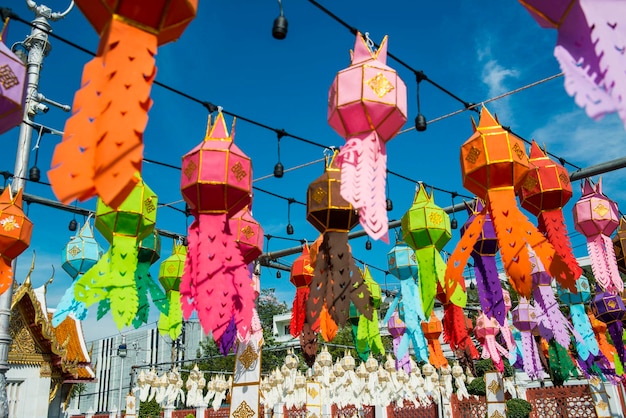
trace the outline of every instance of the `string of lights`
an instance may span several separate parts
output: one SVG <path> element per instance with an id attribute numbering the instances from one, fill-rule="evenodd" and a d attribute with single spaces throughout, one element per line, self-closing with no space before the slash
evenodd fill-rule
<path id="1" fill-rule="evenodd" d="M 310 145 L 325 149 L 334 149 L 334 146 L 330 146 L 290 133 L 282 128 L 276 128 L 266 124 L 224 109 L 209 101 L 203 100 L 159 81 L 155 79 L 154 84 L 184 98 L 201 105 L 211 113 L 219 110 L 225 114 L 259 127 L 276 133 L 279 138 L 289 137 Z M 470 110 L 477 110 L 478 104 L 464 101 L 427 77 L 423 71 L 415 69 L 389 52 L 388 56 L 392 58 L 415 74 L 419 81 L 424 80 L 430 83 L 463 104 L 465 108 L 461 111 Z M 96 56 L 94 52 L 52 32 L 45 32 L 50 36 L 91 56 Z M 356 35 L 357 29 L 346 23 L 320 4 L 314 0 L 308 0 Z M 3 19 L 7 17 L 29 26 L 34 25 L 7 8 L 0 8 L 0 15 Z M 415 184 L 421 182 L 387 169 L 387 173 Z M 154 160 L 144 159 L 146 162 L 180 170 L 180 167 Z M 430 188 L 455 196 L 465 197 L 455 192 L 421 183 Z M 573 168 L 578 166 L 568 163 L 564 158 L 549 154 L 561 161 L 570 164 Z M 486 103 L 497 99 L 492 98 L 480 103 Z M 287 201 L 288 198 L 273 194 Z M 62 135 L 60 131 L 53 132 Z M 262 192 L 268 192 L 264 190 L 256 189 Z M 541 80 L 533 84 L 540 84 Z M 302 202 L 295 202 L 301 204 Z"/>

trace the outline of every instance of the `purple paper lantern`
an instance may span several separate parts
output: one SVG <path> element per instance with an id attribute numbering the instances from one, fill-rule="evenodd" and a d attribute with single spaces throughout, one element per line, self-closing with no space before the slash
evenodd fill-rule
<path id="1" fill-rule="evenodd" d="M 623 326 L 622 321 L 626 314 L 626 308 L 622 299 L 621 295 L 602 291 L 597 287 L 595 296 L 591 303 L 591 308 L 593 313 L 597 319 L 605 323 L 613 341 L 622 364 L 626 364 L 626 353 L 622 339 L 623 337 Z"/>
<path id="2" fill-rule="evenodd" d="M 23 62 L 5 45 L 3 37 L 2 37 L 4 31 L 0 33 L 0 134 L 5 132 L 20 124 L 22 122 L 24 111 L 24 106 L 27 88 L 26 77 L 26 68 Z"/>

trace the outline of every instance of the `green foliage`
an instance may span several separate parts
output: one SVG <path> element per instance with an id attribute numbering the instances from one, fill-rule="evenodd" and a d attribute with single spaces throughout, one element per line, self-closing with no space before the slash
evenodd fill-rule
<path id="1" fill-rule="evenodd" d="M 189 413 L 184 417 L 187 418 L 195 418 L 195 415 L 190 413 Z"/>
<path id="2" fill-rule="evenodd" d="M 140 405 L 138 417 L 141 418 L 159 418 L 161 413 L 161 408 L 154 398 L 151 401 L 141 402 Z"/>
<path id="3" fill-rule="evenodd" d="M 483 396 L 487 395 L 486 394 L 486 388 L 485 383 L 483 377 L 479 377 L 472 380 L 472 381 L 467 387 L 468 393 L 472 395 Z"/>
<path id="4" fill-rule="evenodd" d="M 480 377 L 484 376 L 485 372 L 496 371 L 495 367 L 491 359 L 481 359 L 475 363 L 476 376 Z M 514 369 L 510 365 L 506 359 L 501 359 L 504 363 L 504 377 L 512 377 L 514 374 Z"/>
<path id="5" fill-rule="evenodd" d="M 72 385 L 70 392 L 70 399 L 72 399 L 81 394 L 85 392 L 86 388 L 86 384 L 84 383 L 77 383 Z"/>
<path id="6" fill-rule="evenodd" d="M 525 400 L 518 398 L 514 398 L 506 401 L 507 409 L 507 418 L 529 418 L 530 414 L 532 410 L 532 405 Z"/>

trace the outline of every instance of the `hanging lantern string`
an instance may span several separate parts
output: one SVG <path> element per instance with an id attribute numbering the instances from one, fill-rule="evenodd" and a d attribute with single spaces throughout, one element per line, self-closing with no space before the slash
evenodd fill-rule
<path id="1" fill-rule="evenodd" d="M 304 143 L 325 149 L 335 149 L 331 147 L 288 132 L 283 129 L 274 128 L 266 124 L 226 110 L 208 101 L 202 100 L 159 81 L 155 79 L 154 84 L 171 92 L 203 106 L 211 113 L 220 110 L 225 114 L 259 127 L 272 131 L 283 137 L 289 137 Z M 471 110 L 478 112 L 478 107 L 484 104 L 501 99 L 508 96 L 562 76 L 562 72 L 508 92 L 483 101 L 479 103 L 470 103 L 461 99 L 430 79 L 423 71 L 414 69 L 407 64 L 388 52 L 388 56 L 411 71 L 419 78 L 428 82 L 463 104 L 465 108 L 428 121 L 429 125 L 436 122 L 466 111 Z M 95 53 L 54 33 L 39 28 L 52 37 L 91 56 L 95 56 Z M 26 21 L 7 8 L 0 8 L 0 17 L 8 17 L 29 26 L 35 26 L 30 22 Z M 351 31 L 356 36 L 357 29 L 347 24 L 322 6 L 314 0 L 308 0 Z M 560 160 L 563 165 L 568 164 L 577 169 L 577 166 L 560 157 L 548 154 Z M 415 126 L 399 131 L 398 135 L 414 130 Z M 58 135 L 64 134 L 56 130 L 51 132 Z M 388 170 L 388 174 L 397 175 L 393 172 Z M 379 46 L 374 42 L 375 47 Z M 170 166 L 163 163 L 162 165 Z"/>

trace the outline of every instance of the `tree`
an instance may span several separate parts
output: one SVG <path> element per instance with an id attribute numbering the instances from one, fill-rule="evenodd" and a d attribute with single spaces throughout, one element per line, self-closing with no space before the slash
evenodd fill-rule
<path id="1" fill-rule="evenodd" d="M 263 332 L 264 343 L 263 347 L 261 364 L 262 366 L 262 373 L 266 373 L 282 365 L 286 349 L 284 350 L 274 350 L 281 345 L 276 343 L 272 332 L 273 326 L 273 319 L 275 315 L 283 314 L 289 311 L 287 304 L 278 300 L 275 294 L 275 288 L 262 289 L 257 302 L 257 309 Z M 206 338 L 201 344 L 201 349 L 198 357 L 207 358 L 200 361 L 198 367 L 202 370 L 208 370 L 220 372 L 230 372 L 234 371 L 235 357 L 233 353 L 227 356 L 222 356 L 216 344 L 212 338 Z"/>

